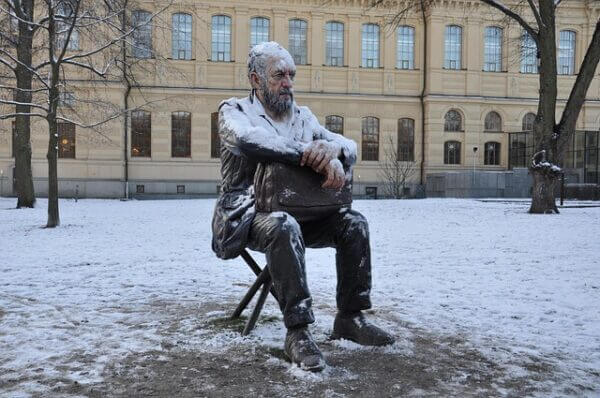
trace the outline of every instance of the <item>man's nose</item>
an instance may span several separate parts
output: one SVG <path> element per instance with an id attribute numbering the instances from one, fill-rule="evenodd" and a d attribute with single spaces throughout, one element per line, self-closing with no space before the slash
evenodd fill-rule
<path id="1" fill-rule="evenodd" d="M 293 84 L 292 80 L 289 75 L 286 74 L 282 80 L 281 83 L 282 87 L 286 88 L 290 88 L 294 85 Z"/>

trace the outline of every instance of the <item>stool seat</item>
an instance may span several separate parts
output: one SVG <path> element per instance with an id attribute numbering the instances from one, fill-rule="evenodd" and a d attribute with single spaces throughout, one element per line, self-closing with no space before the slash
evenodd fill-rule
<path id="1" fill-rule="evenodd" d="M 262 269 L 251 256 L 247 250 L 242 250 L 241 256 L 257 277 L 256 279 L 238 305 L 231 317 L 231 319 L 239 318 L 241 314 L 248 305 L 258 290 L 262 287 L 261 291 L 254 309 L 242 332 L 243 336 L 247 335 L 254 327 L 269 293 L 278 301 L 277 295 L 272 287 L 272 279 L 267 265 Z"/>

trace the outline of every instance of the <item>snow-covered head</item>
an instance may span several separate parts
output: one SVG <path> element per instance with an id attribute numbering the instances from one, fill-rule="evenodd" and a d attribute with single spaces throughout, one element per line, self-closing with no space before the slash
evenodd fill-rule
<path id="1" fill-rule="evenodd" d="M 293 103 L 293 81 L 296 71 L 295 64 L 289 52 L 276 42 L 267 42 L 256 45 L 249 51 L 248 65 L 248 78 L 253 89 L 265 108 L 277 117 L 281 117 L 289 112 Z"/>

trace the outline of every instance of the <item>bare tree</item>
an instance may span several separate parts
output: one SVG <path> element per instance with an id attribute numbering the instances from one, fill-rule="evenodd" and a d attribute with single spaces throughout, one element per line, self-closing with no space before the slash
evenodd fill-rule
<path id="1" fill-rule="evenodd" d="M 39 26 L 33 24 L 34 0 L 5 0 L 0 3 L 0 56 L 0 62 L 1 66 L 13 72 L 16 81 L 13 98 L 16 103 L 15 132 L 15 166 L 17 197 L 17 208 L 27 207 L 32 208 L 35 204 L 35 195 L 32 175 L 30 138 L 31 134 L 30 119 L 27 115 L 31 110 L 32 86 L 33 76 L 31 72 L 33 51 L 33 37 Z M 4 88 L 1 84 L 0 88 Z"/>
<path id="2" fill-rule="evenodd" d="M 506 22 L 516 23 L 528 34 L 537 46 L 537 56 L 539 67 L 539 98 L 537 115 L 533 127 L 535 149 L 529 169 L 533 177 L 532 200 L 529 213 L 558 213 L 554 193 L 562 170 L 563 158 L 574 133 L 576 123 L 600 59 L 600 19 L 596 20 L 592 37 L 561 117 L 557 124 L 555 115 L 557 99 L 557 67 L 556 22 L 557 12 L 566 2 L 559 0 L 513 0 L 506 4 L 499 0 L 478 0 L 483 3 L 502 13 Z M 395 25 L 411 13 L 420 13 L 425 20 L 425 11 L 442 3 L 438 0 L 423 0 L 391 3 L 387 0 L 371 0 L 368 6 L 384 10 L 391 24 Z M 600 0 L 586 0 L 581 2 L 585 8 L 600 7 Z"/>
<path id="3" fill-rule="evenodd" d="M 44 119 L 47 123 L 49 136 L 47 156 L 48 164 L 48 216 L 47 227 L 56 227 L 59 223 L 57 161 L 59 146 L 58 139 L 59 135 L 58 126 L 61 121 L 102 133 L 97 128 L 105 123 L 122 117 L 128 110 L 108 99 L 104 100 L 101 95 L 95 95 L 88 99 L 78 99 L 79 105 L 87 105 L 88 112 L 76 112 L 74 106 L 61 106 L 74 100 L 72 93 L 68 91 L 70 80 L 87 81 L 88 85 L 105 84 L 107 89 L 122 79 L 128 61 L 123 51 L 126 42 L 140 26 L 149 23 L 170 4 L 153 14 L 142 24 L 134 26 L 123 22 L 128 10 L 129 1 L 125 0 L 44 0 L 36 11 L 37 19 L 27 25 L 37 27 L 38 35 L 33 38 L 40 42 L 45 54 L 29 66 L 24 65 L 34 80 L 31 99 L 23 103 L 7 97 L 0 99 L 0 104 L 15 106 L 15 111 L 0 114 L 0 119 L 19 117 Z M 7 65 L 15 58 L 12 52 L 0 49 L 0 63 Z M 80 51 L 79 44 L 85 36 L 90 46 Z M 3 84 L 4 91 L 10 93 L 15 87 Z M 26 104 L 30 110 L 17 107 Z"/>
<path id="4" fill-rule="evenodd" d="M 388 136 L 388 138 L 385 142 L 383 148 L 384 152 L 384 156 L 383 160 L 379 162 L 379 173 L 384 183 L 384 195 L 397 199 L 399 199 L 407 196 L 405 194 L 407 183 L 416 172 L 417 169 L 415 160 L 401 160 L 401 156 L 399 148 L 394 141 L 392 136 Z"/>

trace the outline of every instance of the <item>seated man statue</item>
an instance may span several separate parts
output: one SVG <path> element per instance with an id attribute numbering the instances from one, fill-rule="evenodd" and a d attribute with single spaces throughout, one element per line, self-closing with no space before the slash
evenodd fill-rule
<path id="1" fill-rule="evenodd" d="M 284 350 L 291 361 L 306 370 L 321 371 L 326 366 L 323 357 L 307 327 L 314 322 L 311 296 L 306 282 L 305 247 L 313 248 L 332 247 L 336 248 L 337 288 L 336 298 L 338 311 L 333 325 L 333 337 L 349 339 L 360 344 L 377 346 L 391 344 L 395 341 L 390 334 L 366 321 L 361 311 L 371 307 L 370 297 L 371 279 L 370 247 L 367 221 L 363 215 L 347 207 L 316 220 L 308 221 L 297 220 L 286 212 L 261 212 L 255 209 L 254 179 L 257 166 L 266 162 L 278 162 L 299 167 L 309 167 L 324 176 L 323 188 L 339 190 L 350 177 L 351 167 L 356 162 L 356 146 L 355 142 L 325 129 L 307 107 L 297 106 L 294 100 L 293 85 L 296 69 L 293 59 L 285 49 L 273 41 L 252 47 L 248 61 L 248 76 L 252 89 L 250 95 L 244 99 L 232 98 L 222 102 L 219 109 L 219 132 L 221 141 L 222 185 L 213 220 L 213 250 L 222 259 L 237 257 L 245 247 L 265 253 L 269 269 L 287 330 Z"/>

